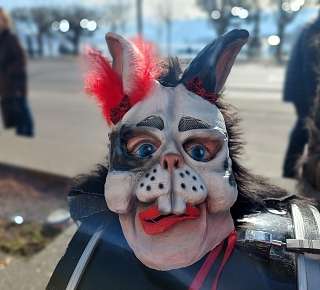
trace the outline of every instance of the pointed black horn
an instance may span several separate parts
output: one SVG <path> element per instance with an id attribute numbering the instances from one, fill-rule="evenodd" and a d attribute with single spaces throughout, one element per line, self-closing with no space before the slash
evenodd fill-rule
<path id="1" fill-rule="evenodd" d="M 218 38 L 203 49 L 199 53 L 193 60 L 183 74 L 181 81 L 187 89 L 201 96 L 211 102 L 215 102 L 225 83 L 236 57 L 244 44 L 247 42 L 249 35 L 248 31 L 235 29 Z"/>

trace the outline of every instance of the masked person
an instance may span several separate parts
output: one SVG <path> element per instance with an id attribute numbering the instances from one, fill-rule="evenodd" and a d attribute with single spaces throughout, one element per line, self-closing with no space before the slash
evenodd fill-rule
<path id="1" fill-rule="evenodd" d="M 11 33 L 9 26 L 9 17 L 0 7 L 0 102 L 1 112 L 4 128 L 15 128 L 18 135 L 32 137 L 34 133 L 33 130 L 33 122 L 30 110 L 27 101 L 27 84 L 26 61 L 23 50 L 16 36 Z"/>
<path id="2" fill-rule="evenodd" d="M 71 215 L 81 224 L 51 278 L 47 289 L 87 290 L 91 289 L 136 290 L 168 289 L 259 290 L 285 290 L 297 289 L 297 276 L 300 284 L 308 282 L 308 287 L 298 289 L 319 289 L 319 262 L 305 254 L 319 254 L 320 216 L 316 206 L 267 183 L 263 178 L 253 175 L 239 163 L 242 145 L 237 127 L 238 119 L 227 104 L 222 100 L 220 94 L 237 54 L 248 39 L 248 32 L 244 30 L 234 30 L 207 45 L 195 58 L 182 74 L 177 60 L 171 60 L 167 65 L 161 64 L 152 55 L 152 47 L 139 39 L 133 42 L 112 33 L 107 34 L 106 39 L 113 60 L 112 67 L 106 59 L 96 52 L 90 52 L 91 65 L 86 84 L 87 90 L 96 97 L 111 131 L 108 138 L 107 163 L 94 173 L 77 181 L 69 196 Z"/>

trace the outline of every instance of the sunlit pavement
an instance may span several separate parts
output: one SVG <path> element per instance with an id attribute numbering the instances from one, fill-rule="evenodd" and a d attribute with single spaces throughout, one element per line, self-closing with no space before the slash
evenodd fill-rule
<path id="1" fill-rule="evenodd" d="M 17 138 L 12 131 L 0 131 L 0 162 L 38 169 L 54 173 L 70 176 L 92 169 L 95 163 L 103 160 L 106 148 L 105 143 L 107 132 L 105 124 L 98 109 L 92 99 L 86 97 L 82 90 L 82 77 L 80 60 L 67 59 L 35 61 L 31 62 L 29 67 L 30 73 L 30 103 L 34 114 L 36 129 L 36 139 Z M 288 134 L 295 118 L 292 106 L 281 102 L 281 94 L 284 71 L 283 67 L 262 63 L 260 64 L 239 64 L 235 66 L 230 76 L 225 93 L 227 100 L 238 108 L 243 121 L 242 126 L 244 134 L 244 138 L 247 143 L 244 162 L 257 173 L 276 178 L 281 177 L 281 165 L 288 138 Z"/>
<path id="2" fill-rule="evenodd" d="M 30 102 L 34 114 L 36 126 L 36 139 L 27 139 L 16 137 L 12 131 L 0 131 L 0 161 L 16 165 L 69 176 L 88 171 L 93 168 L 95 163 L 103 160 L 106 148 L 105 141 L 107 133 L 105 124 L 94 102 L 82 93 L 82 83 L 79 62 L 72 59 L 36 61 L 30 63 Z M 228 101 L 237 107 L 243 120 L 242 125 L 246 147 L 246 152 L 243 158 L 244 163 L 255 172 L 270 177 L 277 183 L 292 190 L 294 183 L 280 178 L 281 174 L 281 166 L 288 138 L 288 134 L 295 117 L 291 106 L 281 102 L 281 88 L 284 71 L 282 67 L 260 64 L 239 64 L 234 69 L 227 84 L 228 88 L 225 93 Z M 8 266 L 0 270 L 0 289 L 39 290 L 44 288 L 56 263 L 63 253 L 68 241 L 76 228 L 71 227 L 40 253 L 28 260 L 13 259 Z"/>

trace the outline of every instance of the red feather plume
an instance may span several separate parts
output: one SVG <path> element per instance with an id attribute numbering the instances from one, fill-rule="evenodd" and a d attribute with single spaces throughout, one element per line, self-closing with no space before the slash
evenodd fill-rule
<path id="1" fill-rule="evenodd" d="M 153 87 L 154 81 L 158 77 L 161 72 L 159 64 L 159 61 L 156 56 L 155 49 L 154 45 L 150 42 L 145 41 L 142 37 L 137 37 L 131 40 L 141 53 L 141 57 L 135 65 L 136 69 L 136 73 L 134 77 L 134 88 L 131 93 L 129 97 L 133 105 L 140 101 L 146 96 L 147 96 L 150 91 Z"/>
<path id="2" fill-rule="evenodd" d="M 161 72 L 158 64 L 158 60 L 155 56 L 155 47 L 150 43 L 145 41 L 140 37 L 131 40 L 140 52 L 134 64 L 133 87 L 130 92 L 126 92 L 127 97 L 123 91 L 122 78 L 113 70 L 109 61 L 97 50 L 91 49 L 87 52 L 87 56 L 89 68 L 85 78 L 85 89 L 87 93 L 94 96 L 102 109 L 104 117 L 109 124 L 115 124 L 120 121 L 124 114 L 135 104 L 147 96 L 154 84 L 154 80 L 158 77 Z"/>
<path id="3" fill-rule="evenodd" d="M 124 96 L 122 82 L 118 74 L 113 70 L 111 65 L 107 59 L 98 51 L 94 49 L 90 49 L 87 53 L 87 57 L 89 68 L 85 78 L 85 91 L 89 94 L 95 97 L 99 105 L 101 106 L 104 117 L 109 124 L 112 123 L 111 114 L 112 109 L 116 108 L 120 103 Z"/>

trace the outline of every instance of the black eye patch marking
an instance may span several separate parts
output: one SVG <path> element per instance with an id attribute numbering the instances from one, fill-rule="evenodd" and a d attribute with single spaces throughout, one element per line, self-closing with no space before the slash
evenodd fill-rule
<path id="1" fill-rule="evenodd" d="M 128 140 L 133 136 L 133 129 L 124 125 L 119 131 L 114 132 L 110 134 L 110 171 L 116 170 L 119 171 L 128 171 L 139 170 L 146 166 L 151 162 L 151 158 L 141 159 L 136 157 L 128 154 L 126 146 Z"/>
<path id="2" fill-rule="evenodd" d="M 135 126 L 140 127 L 150 127 L 155 128 L 160 130 L 160 131 L 164 129 L 164 123 L 162 119 L 158 116 L 155 116 L 153 115 L 146 118 L 140 122 Z"/>
<path id="3" fill-rule="evenodd" d="M 237 185 L 235 177 L 233 173 L 232 172 L 229 178 L 229 182 L 230 186 L 235 187 Z"/>
<path id="4" fill-rule="evenodd" d="M 224 169 L 225 171 L 229 169 L 229 163 L 227 157 L 224 162 Z"/>
<path id="5" fill-rule="evenodd" d="M 188 130 L 199 129 L 210 129 L 211 127 L 210 125 L 201 120 L 190 117 L 182 117 L 179 123 L 178 128 L 179 132 L 190 131 Z"/>

